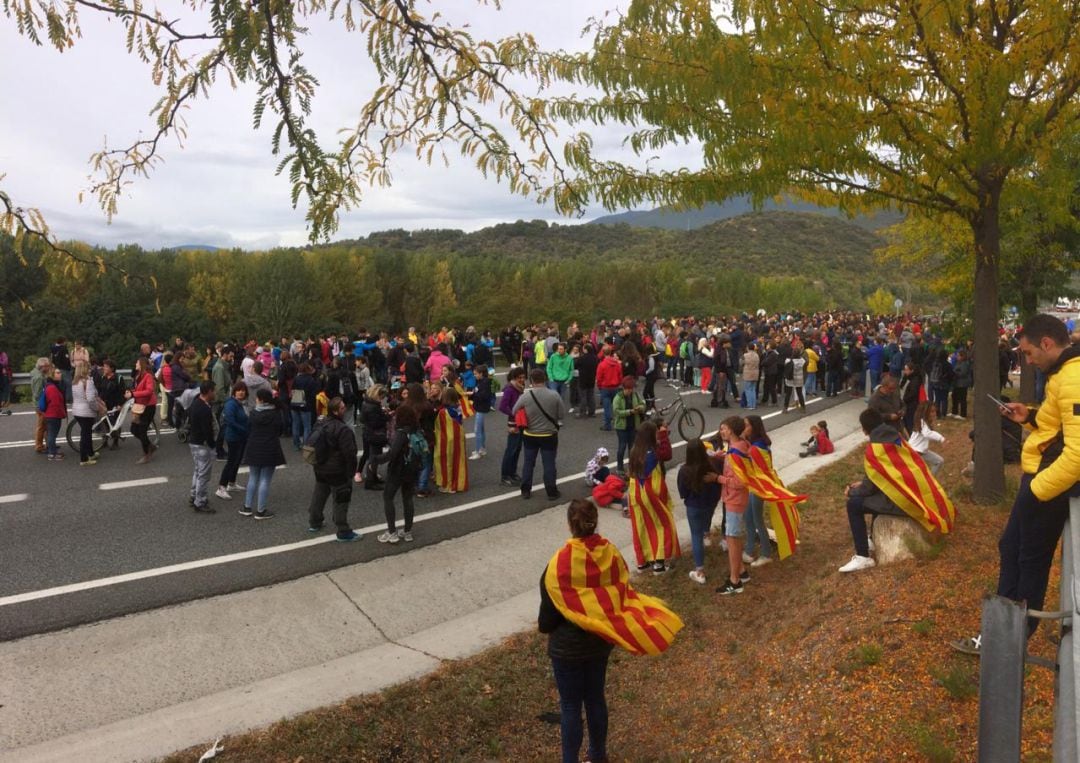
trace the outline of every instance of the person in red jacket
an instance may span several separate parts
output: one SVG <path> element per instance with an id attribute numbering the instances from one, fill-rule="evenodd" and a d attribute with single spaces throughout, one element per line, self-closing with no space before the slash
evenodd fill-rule
<path id="1" fill-rule="evenodd" d="M 149 427 L 153 420 L 158 402 L 156 391 L 156 383 L 150 362 L 144 357 L 140 357 L 136 362 L 136 375 L 132 393 L 133 400 L 131 432 L 140 441 L 144 455 L 135 462 L 143 465 L 150 460 L 157 447 L 150 443 L 148 435 Z"/>
<path id="2" fill-rule="evenodd" d="M 603 424 L 601 428 L 604 431 L 611 431 L 613 422 L 613 401 L 620 388 L 623 376 L 622 365 L 617 357 L 613 353 L 611 345 L 605 345 L 601 351 L 602 357 L 596 371 L 596 386 L 599 390 L 603 409 Z"/>
<path id="3" fill-rule="evenodd" d="M 55 367 L 44 388 L 45 402 L 44 416 L 46 425 L 46 449 L 49 461 L 60 461 L 64 459 L 64 454 L 60 453 L 57 443 L 57 438 L 63 421 L 67 416 L 65 396 L 62 386 L 62 371 Z"/>

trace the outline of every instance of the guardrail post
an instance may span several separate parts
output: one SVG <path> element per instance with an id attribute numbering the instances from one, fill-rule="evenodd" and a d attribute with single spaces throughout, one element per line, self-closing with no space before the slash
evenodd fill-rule
<path id="1" fill-rule="evenodd" d="M 868 368 L 865 375 L 865 392 L 864 399 L 867 404 L 869 401 L 873 392 L 871 371 Z"/>
<path id="2" fill-rule="evenodd" d="M 1072 627 L 1078 599 L 1076 587 L 1078 583 L 1074 568 L 1077 551 L 1080 547 L 1080 500 L 1073 498 L 1070 502 L 1070 516 L 1064 528 L 1062 543 L 1061 581 L 1060 590 L 1062 619 L 1061 640 L 1058 651 L 1058 672 L 1055 679 L 1055 715 L 1053 749 L 1053 759 L 1058 763 L 1074 763 L 1080 759 L 1077 738 L 1077 730 L 1080 719 L 1077 704 L 1077 695 L 1080 691 L 1077 681 L 1076 662 L 1080 645 L 1075 641 Z"/>
<path id="3" fill-rule="evenodd" d="M 987 594 L 983 600 L 981 631 L 978 749 L 978 760 L 982 763 L 1013 763 L 1020 760 L 1024 673 L 1026 645 L 1026 605 L 1000 596 Z"/>

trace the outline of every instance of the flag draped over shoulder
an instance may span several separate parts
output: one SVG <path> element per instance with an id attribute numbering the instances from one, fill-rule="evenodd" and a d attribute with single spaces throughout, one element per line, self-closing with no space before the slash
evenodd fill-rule
<path id="1" fill-rule="evenodd" d="M 922 458 L 905 442 L 895 443 L 869 443 L 864 453 L 864 468 L 868 477 L 887 497 L 928 531 L 951 532 L 955 519 L 955 507 L 940 484 L 930 472 Z"/>
<path id="2" fill-rule="evenodd" d="M 461 424 L 453 418 L 446 409 L 441 409 L 436 418 L 434 459 L 434 477 L 436 485 L 440 488 L 463 492 L 468 490 L 468 477 L 466 448 L 464 430 Z"/>
<path id="3" fill-rule="evenodd" d="M 659 654 L 668 648 L 683 625 L 682 620 L 659 599 L 637 593 L 629 584 L 629 572 L 625 562 L 615 546 L 598 534 L 583 538 L 572 538 L 550 559 L 544 579 L 545 587 L 555 606 L 564 617 L 577 626 L 635 654 Z"/>
<path id="4" fill-rule="evenodd" d="M 776 536 L 779 558 L 784 559 L 796 550 L 800 524 L 800 517 L 797 504 L 807 500 L 807 495 L 794 493 L 786 488 L 773 467 L 770 453 L 764 449 L 752 445 L 749 455 L 735 449 L 730 449 L 727 455 L 737 476 L 747 487 L 749 491 L 764 501 L 770 511 L 770 521 Z"/>
<path id="5" fill-rule="evenodd" d="M 460 382 L 455 382 L 453 387 L 458 394 L 460 399 L 459 405 L 463 419 L 471 418 L 475 412 L 474 405 L 471 398 L 466 392 Z"/>
<path id="6" fill-rule="evenodd" d="M 672 560 L 681 556 L 681 550 L 675 524 L 670 496 L 662 467 L 658 464 L 645 479 L 630 478 L 629 501 L 632 526 L 633 545 L 638 566 L 660 560 Z"/>

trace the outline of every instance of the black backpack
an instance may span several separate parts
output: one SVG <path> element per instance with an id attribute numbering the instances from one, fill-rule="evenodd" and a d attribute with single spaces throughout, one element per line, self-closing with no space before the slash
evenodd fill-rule
<path id="1" fill-rule="evenodd" d="M 330 445 L 325 425 L 321 423 L 316 423 L 301 449 L 303 461 L 307 464 L 314 466 L 325 464 L 330 456 Z"/>

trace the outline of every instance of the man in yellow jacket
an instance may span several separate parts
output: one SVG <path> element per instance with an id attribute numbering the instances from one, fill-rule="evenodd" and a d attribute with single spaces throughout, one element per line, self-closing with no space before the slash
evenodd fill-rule
<path id="1" fill-rule="evenodd" d="M 1045 373 L 1047 378 L 1045 400 L 1037 409 L 1021 403 L 1008 403 L 1002 410 L 1002 415 L 1027 427 L 1029 434 L 1023 445 L 1021 460 L 1023 476 L 1008 520 L 999 542 L 1000 566 L 997 594 L 1011 599 L 1026 601 L 1029 609 L 1042 610 L 1054 553 L 1069 511 L 1069 499 L 1080 481 L 1080 350 L 1072 346 L 1064 323 L 1052 315 L 1040 314 L 1030 319 L 1019 332 L 1019 348 L 1029 362 Z M 1028 617 L 1028 635 L 1034 634 L 1038 619 Z"/>

